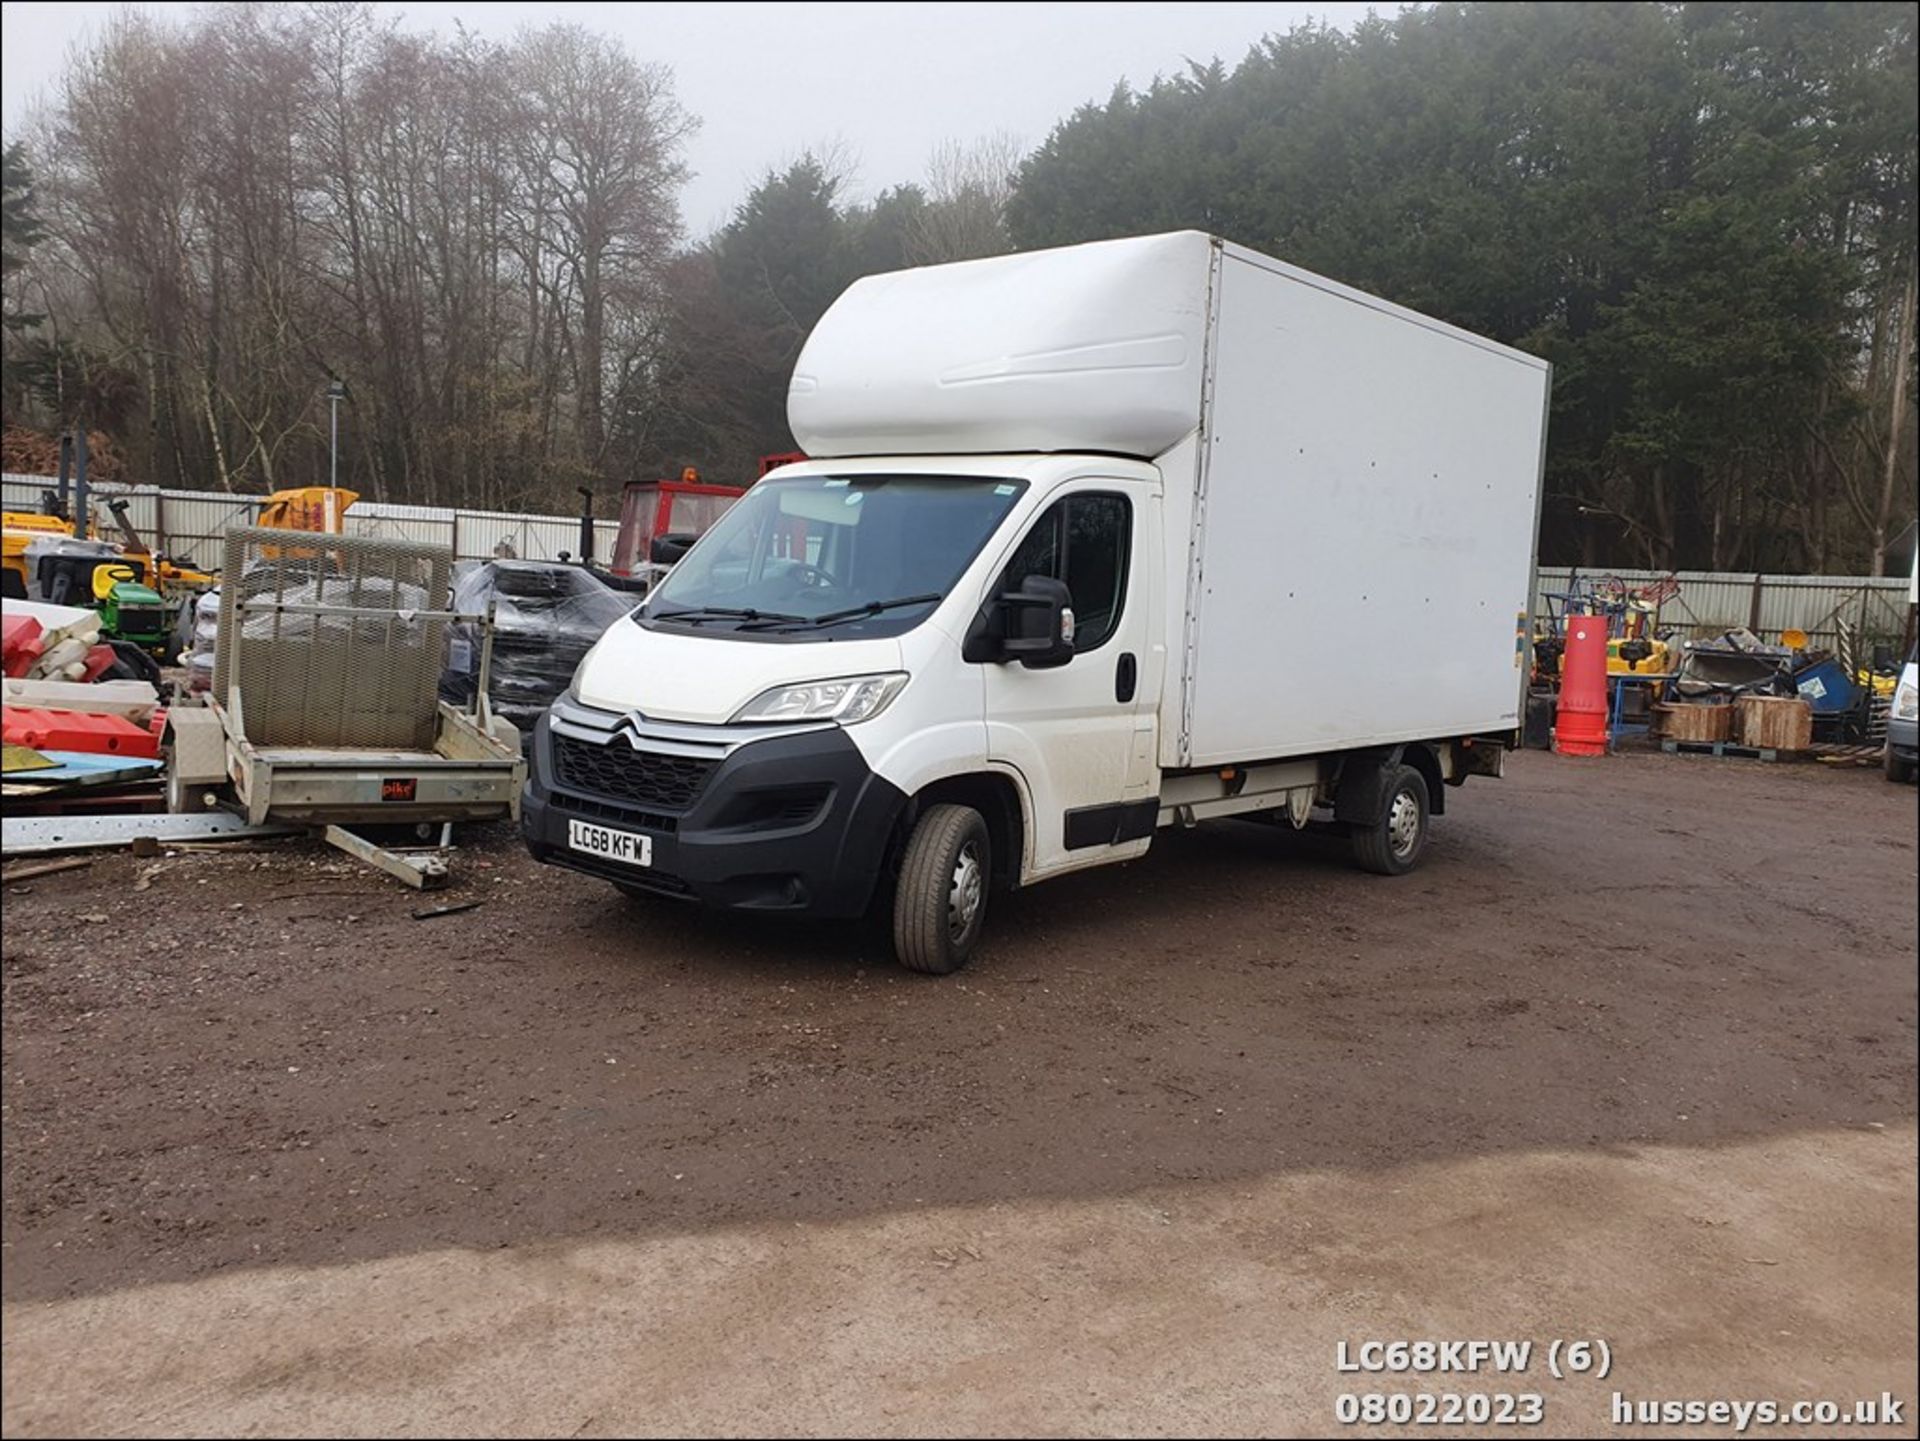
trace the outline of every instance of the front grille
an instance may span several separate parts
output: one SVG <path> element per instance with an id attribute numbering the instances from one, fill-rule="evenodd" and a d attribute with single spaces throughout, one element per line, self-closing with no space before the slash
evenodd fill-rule
<path id="1" fill-rule="evenodd" d="M 607 879 L 626 887 L 678 899 L 693 899 L 695 894 L 691 885 L 680 878 L 657 870 L 627 866 L 569 850 L 557 853 L 553 859 L 570 868 Z"/>
<path id="2" fill-rule="evenodd" d="M 553 749 L 556 778 L 565 787 L 642 807 L 682 811 L 691 807 L 719 762 L 713 759 L 680 756 L 634 749 L 622 738 L 603 745 L 554 734 Z"/>
<path id="3" fill-rule="evenodd" d="M 713 821 L 714 828 L 735 831 L 751 831 L 793 828 L 808 824 L 816 818 L 831 795 L 832 787 L 824 783 L 748 792 L 737 795 Z"/>
<path id="4" fill-rule="evenodd" d="M 675 898 L 691 898 L 694 894 L 692 886 L 678 877 L 669 874 L 647 869 L 618 874 L 617 879 L 632 887 Z M 610 876 L 616 875 L 611 866 L 602 871 Z"/>
<path id="5" fill-rule="evenodd" d="M 117 624 L 120 631 L 128 633 L 158 633 L 166 630 L 168 622 L 163 610 L 152 608 L 122 608 L 117 613 Z"/>
<path id="6" fill-rule="evenodd" d="M 631 826 L 649 830 L 671 833 L 677 831 L 677 818 L 663 814 L 644 811 L 575 796 L 562 791 L 555 791 L 552 796 L 552 805 L 567 812 L 617 825 Z"/>
<path id="7" fill-rule="evenodd" d="M 771 826 L 795 826 L 811 821 L 818 812 L 826 796 L 827 788 L 823 786 L 805 792 L 790 795 L 776 804 L 770 805 L 764 815 L 762 823 Z"/>

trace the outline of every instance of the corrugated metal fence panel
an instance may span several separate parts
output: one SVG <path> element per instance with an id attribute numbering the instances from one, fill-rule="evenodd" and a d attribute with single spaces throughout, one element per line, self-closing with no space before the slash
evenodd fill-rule
<path id="1" fill-rule="evenodd" d="M 126 519 L 150 543 L 158 524 L 161 501 L 157 492 L 133 490 L 107 494 L 102 499 L 127 500 Z M 111 515 L 95 509 L 96 523 L 107 530 L 109 535 L 118 535 L 118 528 L 113 524 Z"/>
<path id="2" fill-rule="evenodd" d="M 4 509 L 12 511 L 38 511 L 43 490 L 57 489 L 57 478 L 7 472 L 0 479 L 0 493 L 4 498 Z"/>
<path id="3" fill-rule="evenodd" d="M 125 497 L 129 502 L 126 517 L 149 546 L 175 559 L 217 568 L 225 531 L 233 526 L 251 524 L 257 518 L 262 500 L 258 497 L 90 482 L 90 490 L 99 504 L 93 507 L 96 529 L 107 535 L 117 534 L 105 509 L 106 501 Z M 8 473 L 4 478 L 4 498 L 7 509 L 38 511 L 44 491 L 57 489 L 57 478 Z"/>
<path id="4" fill-rule="evenodd" d="M 459 559 L 491 558 L 504 540 L 521 559 L 556 560 L 562 552 L 576 558 L 579 548 L 579 522 L 577 518 L 359 502 L 347 512 L 348 532 L 402 537 L 450 545 Z M 618 532 L 617 520 L 595 520 L 596 559 L 610 560 Z"/>
<path id="5" fill-rule="evenodd" d="M 178 561 L 190 562 L 202 569 L 217 569 L 222 559 L 225 533 L 231 528 L 256 524 L 262 506 L 260 497 L 176 491 L 160 491 L 156 495 L 154 526 L 141 529 L 154 547 Z"/>
<path id="6" fill-rule="evenodd" d="M 464 558 L 489 558 L 502 542 L 510 546 L 514 555 L 522 559 L 557 560 L 563 551 L 572 559 L 579 559 L 580 525 L 578 519 L 496 512 L 461 511 L 459 521 L 459 553 Z M 596 561 L 603 563 L 610 562 L 618 533 L 618 520 L 595 519 L 594 528 Z"/>
<path id="7" fill-rule="evenodd" d="M 1752 606 L 1752 576 L 1703 572 L 1686 572 L 1675 575 L 1680 587 L 1680 593 L 1662 607 L 1661 620 L 1663 625 L 1682 629 L 1699 636 L 1711 635 L 1748 624 Z M 1659 578 L 1656 573 L 1640 572 L 1632 576 L 1631 584 L 1640 585 Z"/>
<path id="8" fill-rule="evenodd" d="M 1760 612 L 1762 633 L 1771 633 L 1792 625 L 1814 636 L 1837 635 L 1844 626 L 1860 636 L 1897 636 L 1902 632 L 1907 601 L 1906 586 L 1896 579 L 1859 579 L 1845 582 L 1793 576 L 1765 576 L 1762 581 Z"/>
<path id="9" fill-rule="evenodd" d="M 1898 637 L 1904 625 L 1907 582 L 1899 578 L 1839 577 L 1741 573 L 1677 572 L 1681 592 L 1662 607 L 1660 624 L 1691 637 L 1713 636 L 1733 628 L 1750 626 L 1765 639 L 1773 639 L 1785 628 L 1801 628 L 1816 644 L 1834 645 L 1844 626 L 1867 638 Z M 1565 567 L 1542 567 L 1535 599 L 1536 616 L 1547 613 L 1549 596 L 1566 591 L 1572 573 Z M 1610 574 L 1631 586 L 1644 585 L 1665 573 L 1639 570 L 1618 570 L 1610 572 L 1586 571 L 1581 575 L 1594 581 Z"/>
<path id="10" fill-rule="evenodd" d="M 514 555 L 522 559 L 557 560 L 563 551 L 572 559 L 579 559 L 580 526 L 577 518 L 571 519 L 489 512 L 463 512 L 460 521 L 460 553 L 463 558 L 489 558 L 503 540 L 510 546 Z M 604 564 L 610 562 L 618 534 L 618 522 L 595 519 L 595 561 Z"/>
<path id="11" fill-rule="evenodd" d="M 345 534 L 401 540 L 444 546 L 451 550 L 454 546 L 456 522 L 452 510 L 436 508 L 357 502 L 346 512 L 343 527 Z"/>
<path id="12" fill-rule="evenodd" d="M 576 556 L 579 546 L 579 520 L 575 517 L 482 511 L 359 501 L 347 512 L 344 529 L 349 534 L 412 540 L 450 546 L 458 559 L 491 557 L 502 540 L 522 559 L 557 559 L 562 551 Z M 130 502 L 127 517 L 149 546 L 176 559 L 216 568 L 227 529 L 256 523 L 264 497 L 97 483 L 89 487 L 101 501 L 126 495 Z M 57 488 L 57 477 L 7 473 L 4 477 L 4 505 L 8 510 L 39 511 L 44 491 Z M 615 518 L 595 522 L 596 559 L 610 562 L 619 530 Z M 105 527 L 111 517 L 96 509 L 96 523 Z"/>

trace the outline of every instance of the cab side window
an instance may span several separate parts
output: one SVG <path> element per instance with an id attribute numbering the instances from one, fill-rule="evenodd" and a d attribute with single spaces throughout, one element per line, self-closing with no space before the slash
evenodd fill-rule
<path id="1" fill-rule="evenodd" d="M 1076 624 L 1074 649 L 1077 655 L 1099 648 L 1113 634 L 1124 608 L 1130 550 L 1131 514 L 1128 498 L 1114 493 L 1080 493 L 1063 498 L 1042 514 L 1018 546 L 999 580 L 1000 591 L 1016 590 L 1027 576 L 1043 576 L 1063 581 L 1071 593 Z"/>

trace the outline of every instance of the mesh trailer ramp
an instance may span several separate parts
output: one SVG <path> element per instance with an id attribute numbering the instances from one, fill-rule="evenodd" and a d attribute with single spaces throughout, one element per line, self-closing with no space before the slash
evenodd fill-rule
<path id="1" fill-rule="evenodd" d="M 247 527 L 227 533 L 212 689 L 204 713 L 176 713 L 176 750 L 199 750 L 212 765 L 213 727 L 218 726 L 219 779 L 250 824 L 298 824 L 418 888 L 444 884 L 453 823 L 518 818 L 525 768 L 516 727 L 491 712 L 484 678 L 491 662 L 492 614 L 465 615 L 449 609 L 452 549 L 413 540 L 329 535 L 297 540 L 286 530 Z M 437 697 L 451 626 L 471 626 L 480 642 L 482 680 L 469 707 L 455 707 Z M 350 829 L 372 825 L 440 828 L 440 846 L 424 851 L 388 847 Z M 176 805 L 208 802 L 189 776 L 176 791 Z"/>

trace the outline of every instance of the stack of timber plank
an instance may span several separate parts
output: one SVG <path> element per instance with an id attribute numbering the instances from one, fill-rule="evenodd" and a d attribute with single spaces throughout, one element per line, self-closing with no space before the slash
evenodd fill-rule
<path id="1" fill-rule="evenodd" d="M 1795 697 L 1748 695 L 1738 697 L 1734 703 L 1734 737 L 1738 744 L 1754 749 L 1787 752 L 1804 752 L 1812 745 L 1812 707 L 1808 701 Z"/>

